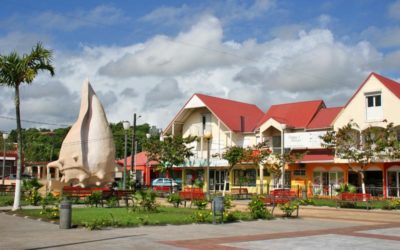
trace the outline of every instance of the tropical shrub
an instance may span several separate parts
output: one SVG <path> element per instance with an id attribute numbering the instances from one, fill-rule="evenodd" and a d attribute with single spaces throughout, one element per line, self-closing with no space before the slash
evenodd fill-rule
<path id="1" fill-rule="evenodd" d="M 156 193 L 151 189 L 145 190 L 147 191 L 140 190 L 136 192 L 135 193 L 133 197 L 136 205 L 137 206 L 145 211 L 153 212 L 157 211 L 156 197 Z"/>
<path id="2" fill-rule="evenodd" d="M 252 198 L 252 199 L 248 205 L 251 215 L 253 219 L 265 219 L 272 218 L 272 216 L 269 211 L 266 207 L 265 204 L 262 199 L 263 197 L 259 195 L 254 195 Z"/>
<path id="3" fill-rule="evenodd" d="M 239 220 L 239 218 L 235 212 L 225 212 L 223 215 L 223 220 L 226 222 L 235 222 Z"/>
<path id="4" fill-rule="evenodd" d="M 209 218 L 212 216 L 212 212 L 208 211 L 199 211 L 195 212 L 192 216 L 193 221 L 194 221 L 198 223 L 203 223 L 208 221 L 212 218 Z"/>
<path id="5" fill-rule="evenodd" d="M 41 200 L 41 197 L 38 191 L 38 189 L 42 187 L 43 185 L 36 179 L 26 179 L 28 180 L 23 180 L 23 185 L 22 187 L 25 195 L 25 199 L 30 205 L 34 205 L 34 206 L 38 205 Z"/>
<path id="6" fill-rule="evenodd" d="M 295 202 L 288 202 L 284 204 L 279 204 L 278 206 L 281 211 L 284 212 L 286 218 L 287 217 L 291 217 L 293 213 L 293 212 L 297 210 L 299 205 Z"/>
<path id="7" fill-rule="evenodd" d="M 85 205 L 86 204 L 90 206 L 93 206 L 98 207 L 99 203 L 100 204 L 102 200 L 102 193 L 100 192 L 93 192 L 90 196 L 86 197 L 85 201 Z"/>
<path id="8" fill-rule="evenodd" d="M 335 191 L 338 193 L 342 193 L 346 192 L 351 193 L 356 193 L 357 189 L 354 185 L 348 184 L 343 184 L 343 183 L 337 188 L 335 188 Z"/>
<path id="9" fill-rule="evenodd" d="M 172 204 L 173 204 L 174 207 L 179 207 L 180 203 L 181 205 L 182 200 L 178 193 L 174 193 L 170 195 L 169 194 L 167 201 Z"/>
<path id="10" fill-rule="evenodd" d="M 196 209 L 203 210 L 207 207 L 208 203 L 208 201 L 204 199 L 197 199 L 199 200 L 195 200 L 193 201 L 195 206 L 198 208 Z"/>
<path id="11" fill-rule="evenodd" d="M 382 208 L 384 210 L 392 210 L 397 208 L 400 207 L 400 200 L 398 199 L 395 199 L 391 200 L 387 200 L 383 203 Z"/>
<path id="12" fill-rule="evenodd" d="M 118 198 L 115 196 L 110 196 L 112 197 L 108 198 L 106 202 L 107 206 L 107 207 L 114 208 L 118 206 Z"/>

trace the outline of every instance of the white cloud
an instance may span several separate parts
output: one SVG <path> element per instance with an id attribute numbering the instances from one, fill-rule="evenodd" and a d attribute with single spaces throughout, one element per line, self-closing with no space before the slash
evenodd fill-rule
<path id="1" fill-rule="evenodd" d="M 369 43 L 365 41 L 354 44 L 344 44 L 337 39 L 329 29 L 300 29 L 290 36 L 279 36 L 269 41 L 259 42 L 252 38 L 241 42 L 224 40 L 223 28 L 220 20 L 211 16 L 205 16 L 188 30 L 182 31 L 175 37 L 155 36 L 146 41 L 125 46 L 84 46 L 76 52 L 57 50 L 54 61 L 57 75 L 52 79 L 46 74 L 40 74 L 32 85 L 23 91 L 22 108 L 24 119 L 70 124 L 75 121 L 79 108 L 81 83 L 87 77 L 103 103 L 110 123 L 130 119 L 135 112 L 142 116 L 140 122 L 147 122 L 161 127 L 165 127 L 193 93 L 197 92 L 254 103 L 265 111 L 270 104 L 311 99 L 325 99 L 329 105 L 342 105 L 369 73 L 386 63 L 395 63 L 396 54 L 385 57 L 381 54 Z M 12 90 L 0 91 L 0 96 L 7 104 L 2 103 L 0 115 L 13 115 Z"/>
<path id="2" fill-rule="evenodd" d="M 222 15 L 222 19 L 226 22 L 245 19 L 250 20 L 257 18 L 263 15 L 273 7 L 275 6 L 275 0 L 257 0 L 253 1 L 253 3 L 249 5 L 246 1 L 242 3 L 237 1 L 231 0 L 229 1 L 221 2 L 218 10 Z"/>
<path id="3" fill-rule="evenodd" d="M 390 5 L 389 4 L 388 10 L 388 14 L 390 18 L 391 16 L 391 18 L 399 20 L 400 18 L 400 0 L 398 0 L 396 1 Z"/>
<path id="4" fill-rule="evenodd" d="M 330 24 L 332 20 L 331 16 L 330 16 L 326 14 L 322 14 L 318 17 L 318 21 L 321 27 L 325 28 L 326 27 Z"/>
<path id="5" fill-rule="evenodd" d="M 152 11 L 140 19 L 143 21 L 154 23 L 161 23 L 171 25 L 175 25 L 182 21 L 182 19 L 186 19 L 187 17 L 187 13 L 191 11 L 187 5 L 183 5 L 179 7 L 177 7 L 163 6 Z"/>
<path id="6" fill-rule="evenodd" d="M 111 6 L 104 5 L 100 5 L 90 10 L 77 10 L 72 12 L 64 13 L 55 12 L 51 11 L 45 12 L 33 18 L 33 22 L 45 28 L 50 29 L 57 29 L 71 31 L 84 27 L 93 27 L 98 26 L 111 25 L 125 21 L 128 19 L 121 10 Z"/>
<path id="7" fill-rule="evenodd" d="M 142 48 L 135 51 L 129 51 L 118 60 L 110 62 L 100 69 L 100 74 L 106 75 L 112 77 L 129 77 L 150 75 L 165 76 L 171 76 L 189 72 L 201 68 L 213 68 L 228 65 L 234 61 L 232 56 L 218 51 L 228 47 L 222 45 L 222 41 L 223 33 L 221 24 L 217 18 L 210 16 L 206 16 L 198 23 L 193 26 L 189 31 L 180 33 L 174 38 L 163 36 L 157 36 L 143 44 Z"/>
<path id="8" fill-rule="evenodd" d="M 1 48 L 0 52 L 2 55 L 7 54 L 13 51 L 17 51 L 22 54 L 25 53 L 29 53 L 34 45 L 39 41 L 43 42 L 44 43 L 49 44 L 50 40 L 46 35 L 37 34 L 33 33 L 26 33 L 15 31 L 5 35 L 4 37 L 0 37 L 0 48 Z"/>
<path id="9" fill-rule="evenodd" d="M 145 98 L 146 101 L 143 108 L 144 110 L 148 110 L 152 108 L 156 108 L 165 107 L 169 105 L 173 101 L 177 99 L 181 99 L 183 96 L 183 94 L 179 87 L 178 82 L 174 79 L 164 79 L 156 85 L 146 93 Z"/>
<path id="10" fill-rule="evenodd" d="M 370 41 L 374 45 L 381 48 L 392 48 L 396 47 L 399 48 L 400 46 L 400 26 L 396 26 L 383 28 L 371 26 L 362 32 L 361 35 L 364 38 Z"/>

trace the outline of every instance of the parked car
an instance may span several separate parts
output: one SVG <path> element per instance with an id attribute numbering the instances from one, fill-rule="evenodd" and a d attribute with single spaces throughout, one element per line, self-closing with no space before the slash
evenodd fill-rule
<path id="1" fill-rule="evenodd" d="M 178 189 L 179 190 L 183 189 L 182 188 L 182 179 L 179 178 L 175 178 L 174 181 L 177 183 Z"/>
<path id="2" fill-rule="evenodd" d="M 152 181 L 152 185 L 153 187 L 156 186 L 163 186 L 170 187 L 171 185 L 174 187 L 178 186 L 178 185 L 175 181 L 175 180 L 167 178 L 157 178 Z M 171 183 L 172 181 L 172 184 Z"/>

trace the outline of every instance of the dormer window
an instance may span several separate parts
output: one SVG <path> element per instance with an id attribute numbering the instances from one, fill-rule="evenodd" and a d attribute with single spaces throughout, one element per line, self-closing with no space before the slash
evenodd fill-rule
<path id="1" fill-rule="evenodd" d="M 365 94 L 366 98 L 366 120 L 369 121 L 378 121 L 383 119 L 383 115 L 382 102 L 381 92 L 374 92 L 372 93 L 367 93 Z"/>

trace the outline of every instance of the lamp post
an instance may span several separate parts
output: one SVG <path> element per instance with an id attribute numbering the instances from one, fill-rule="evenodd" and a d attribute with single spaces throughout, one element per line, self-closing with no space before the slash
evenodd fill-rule
<path id="1" fill-rule="evenodd" d="M 123 179 L 123 190 L 127 189 L 126 188 L 126 178 L 127 160 L 127 131 L 129 130 L 130 126 L 130 125 L 129 121 L 124 121 L 123 124 L 123 126 L 125 134 L 124 154 L 124 162 Z"/>
<path id="2" fill-rule="evenodd" d="M 5 157 L 6 151 L 6 141 L 8 138 L 9 134 L 5 133 L 3 133 L 3 158 L 2 175 L 2 185 L 4 185 L 5 179 L 4 180 L 5 176 L 5 169 L 6 155 Z"/>
<path id="3" fill-rule="evenodd" d="M 136 165 L 135 162 L 136 160 L 134 156 L 136 155 L 137 144 L 136 143 L 136 121 L 142 116 L 140 115 L 137 116 L 136 112 L 135 114 L 134 112 L 133 119 L 133 129 L 132 138 L 131 155 L 131 166 L 135 166 Z M 134 168 L 133 175 L 135 182 L 136 180 L 136 168 Z"/>
<path id="4" fill-rule="evenodd" d="M 210 139 L 212 139 L 212 132 L 208 130 L 204 132 L 204 137 L 207 141 L 207 163 L 206 172 L 205 177 L 206 175 L 207 181 L 206 189 L 207 197 L 209 194 L 209 188 L 210 184 L 209 175 L 210 157 Z"/>
<path id="5" fill-rule="evenodd" d="M 281 171 L 281 184 L 282 188 L 284 188 L 285 182 L 285 167 L 284 150 L 284 133 L 287 126 L 286 124 L 282 124 L 281 127 L 282 131 L 281 129 L 281 162 L 282 166 Z"/>

